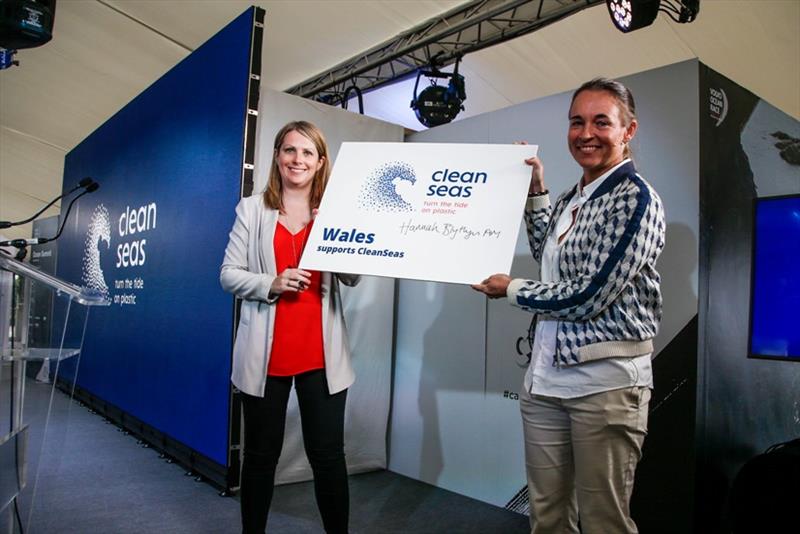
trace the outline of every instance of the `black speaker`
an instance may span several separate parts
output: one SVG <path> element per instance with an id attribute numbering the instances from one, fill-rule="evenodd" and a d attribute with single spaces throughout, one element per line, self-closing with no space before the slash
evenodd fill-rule
<path id="1" fill-rule="evenodd" d="M 0 47 L 7 49 L 22 49 L 40 46 L 51 40 L 55 14 L 56 0 L 0 0 Z"/>

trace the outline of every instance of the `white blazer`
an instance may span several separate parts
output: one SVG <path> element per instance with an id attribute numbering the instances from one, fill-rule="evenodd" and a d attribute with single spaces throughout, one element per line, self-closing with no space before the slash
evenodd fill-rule
<path id="1" fill-rule="evenodd" d="M 278 211 L 264 207 L 262 194 L 241 199 L 237 206 L 235 223 L 230 233 L 220 274 L 220 282 L 223 289 L 243 299 L 240 318 L 233 349 L 232 382 L 238 389 L 250 395 L 263 397 L 273 337 L 276 298 L 269 299 L 269 289 L 277 274 L 273 246 L 273 239 L 278 219 Z M 337 275 L 323 271 L 321 281 L 322 303 L 322 321 L 325 371 L 330 395 L 350 387 L 355 378 L 351 363 L 340 293 L 337 278 L 347 285 L 355 285 L 359 280 L 358 275 Z"/>

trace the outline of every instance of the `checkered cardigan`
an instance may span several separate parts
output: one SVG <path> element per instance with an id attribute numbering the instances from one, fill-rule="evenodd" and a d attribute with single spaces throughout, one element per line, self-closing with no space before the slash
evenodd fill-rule
<path id="1" fill-rule="evenodd" d="M 573 229 L 562 245 L 559 264 L 560 281 L 551 283 L 529 280 L 514 280 L 508 288 L 508 297 L 511 303 L 535 314 L 530 331 L 532 336 L 538 317 L 558 319 L 555 365 L 570 365 L 610 357 L 631 357 L 652 353 L 652 340 L 657 333 L 662 313 L 660 277 L 654 265 L 665 244 L 665 224 L 662 203 L 654 189 L 636 173 L 633 163 L 628 162 L 613 172 L 585 203 L 579 213 Z M 534 260 L 540 263 L 547 234 L 553 232 L 557 220 L 577 190 L 577 185 L 561 195 L 552 209 L 548 195 L 530 198 L 524 217 Z"/>

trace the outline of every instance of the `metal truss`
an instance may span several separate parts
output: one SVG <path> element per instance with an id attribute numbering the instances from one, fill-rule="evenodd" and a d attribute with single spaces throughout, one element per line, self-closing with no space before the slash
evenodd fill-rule
<path id="1" fill-rule="evenodd" d="M 451 64 L 464 55 L 532 32 L 605 0 L 474 0 L 431 19 L 330 69 L 286 90 L 290 94 L 326 102 L 332 105 L 340 105 L 348 88 L 353 88 L 365 92 L 409 75 L 420 68 L 440 68 Z"/>

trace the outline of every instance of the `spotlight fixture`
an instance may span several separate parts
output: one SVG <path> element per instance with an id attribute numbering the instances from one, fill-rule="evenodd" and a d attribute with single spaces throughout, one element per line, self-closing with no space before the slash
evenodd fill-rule
<path id="1" fill-rule="evenodd" d="M 608 11 L 614 25 L 622 32 L 627 33 L 651 25 L 655 20 L 659 11 L 665 13 L 674 21 L 680 23 L 688 23 L 694 21 L 699 11 L 699 0 L 606 0 Z"/>
<path id="2" fill-rule="evenodd" d="M 13 58 L 17 50 L 41 46 L 51 40 L 55 13 L 56 0 L 0 0 L 0 70 L 19 64 Z"/>
<path id="3" fill-rule="evenodd" d="M 431 71 L 418 71 L 413 97 L 410 106 L 415 112 L 417 118 L 425 127 L 432 127 L 451 122 L 464 107 L 463 102 L 466 98 L 464 77 L 458 73 L 458 66 L 460 57 L 456 61 L 453 73 L 442 73 L 435 65 L 431 65 Z M 418 94 L 419 79 L 424 75 L 430 79 L 431 85 Z M 446 87 L 437 84 L 436 79 L 450 79 Z"/>

